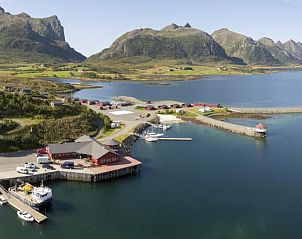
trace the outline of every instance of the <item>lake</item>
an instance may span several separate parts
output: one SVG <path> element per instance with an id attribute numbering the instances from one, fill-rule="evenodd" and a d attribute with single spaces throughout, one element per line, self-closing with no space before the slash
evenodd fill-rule
<path id="1" fill-rule="evenodd" d="M 269 136 L 265 139 L 256 139 L 234 134 L 205 126 L 189 123 L 175 125 L 167 132 L 166 137 L 193 137 L 193 142 L 165 142 L 147 143 L 139 140 L 133 147 L 132 156 L 142 161 L 143 165 L 141 173 L 105 183 L 93 184 L 70 182 L 53 182 L 47 185 L 53 188 L 55 197 L 52 208 L 47 211 L 49 219 L 46 223 L 40 225 L 24 223 L 18 220 L 15 211 L 5 206 L 0 208 L 0 238 L 29 238 L 33 239 L 72 238 L 87 238 L 92 239 L 103 238 L 114 239 L 118 238 L 131 239 L 138 238 L 155 239 L 198 239 L 202 238 L 215 239 L 235 238 L 246 239 L 274 239 L 278 238 L 295 239 L 302 239 L 302 186 L 302 149 L 301 144 L 302 126 L 302 114 L 291 114 L 289 115 L 276 115 L 265 121 L 269 128 Z M 100 99 L 116 95 L 127 95 L 145 99 L 171 99 L 190 101 L 220 102 L 224 104 L 252 106 L 301 106 L 302 72 L 290 72 L 255 76 L 215 77 L 197 81 L 173 82 L 168 86 L 145 85 L 140 83 L 100 83 L 104 88 L 77 92 L 78 97 Z M 257 121 L 241 119 L 229 119 L 229 121 L 254 126 Z"/>

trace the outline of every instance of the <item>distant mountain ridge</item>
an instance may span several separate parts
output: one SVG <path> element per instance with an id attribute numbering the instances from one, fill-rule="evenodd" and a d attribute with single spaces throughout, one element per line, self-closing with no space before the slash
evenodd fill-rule
<path id="1" fill-rule="evenodd" d="M 167 26 L 160 30 L 155 30 L 148 28 L 134 30 L 127 33 L 118 38 L 112 45 L 110 48 L 106 49 L 99 53 L 90 57 L 87 61 L 94 62 L 106 60 L 113 60 L 126 58 L 128 59 L 136 57 L 140 57 L 152 59 L 173 59 L 182 60 L 185 62 L 197 63 L 208 62 L 221 62 L 238 63 L 240 60 L 227 55 L 224 50 L 208 33 L 191 27 L 189 23 L 184 26 L 180 26 L 173 24 Z"/>
<path id="2" fill-rule="evenodd" d="M 61 61 L 81 61 L 86 60 L 84 56 L 73 49 L 69 45 L 65 40 L 64 29 L 56 15 L 45 18 L 31 18 L 28 14 L 24 13 L 13 15 L 7 12 L 2 8 L 0 6 L 0 61 L 10 60 L 36 62 Z"/>
<path id="3" fill-rule="evenodd" d="M 94 63 L 111 60 L 123 60 L 127 61 L 137 57 L 144 59 L 169 59 L 182 60 L 185 62 L 200 64 L 212 62 L 230 63 L 254 65 L 277 65 L 302 64 L 302 43 L 291 40 L 282 44 L 279 40 L 276 44 L 272 39 L 265 37 L 257 41 L 244 35 L 229 30 L 225 28 L 216 31 L 211 35 L 203 31 L 194 28 L 188 23 L 184 26 L 180 26 L 174 23 L 159 30 L 155 30 L 148 28 L 134 30 L 126 33 L 120 37 L 108 48 L 88 58 L 86 62 Z"/>

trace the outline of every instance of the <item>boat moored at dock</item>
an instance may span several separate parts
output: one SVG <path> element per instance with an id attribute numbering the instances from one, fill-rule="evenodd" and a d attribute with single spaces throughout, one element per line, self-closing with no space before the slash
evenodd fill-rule
<path id="1" fill-rule="evenodd" d="M 17 211 L 17 216 L 21 219 L 28 222 L 34 222 L 34 217 L 30 214 L 24 211 Z"/>
<path id="2" fill-rule="evenodd" d="M 43 205 L 50 202 L 51 201 L 53 196 L 52 191 L 50 188 L 44 186 L 43 181 L 39 187 L 35 187 L 27 183 L 24 185 L 17 187 L 17 186 L 9 188 L 9 193 L 20 200 L 24 203 L 31 207 L 36 208 L 38 208 Z"/>

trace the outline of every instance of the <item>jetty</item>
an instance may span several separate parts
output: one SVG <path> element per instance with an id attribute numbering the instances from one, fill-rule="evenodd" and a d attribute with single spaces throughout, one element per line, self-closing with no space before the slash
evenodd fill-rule
<path id="1" fill-rule="evenodd" d="M 218 120 L 203 116 L 199 116 L 194 119 L 199 122 L 213 127 L 226 130 L 231 132 L 248 136 L 258 138 L 262 138 L 266 136 L 265 134 L 256 132 L 255 129 L 256 128 L 251 127 L 234 124 Z"/>
<path id="2" fill-rule="evenodd" d="M 7 199 L 8 204 L 14 208 L 19 211 L 24 211 L 32 215 L 37 223 L 41 223 L 47 220 L 47 217 L 39 212 L 35 210 L 18 199 L 12 195 L 1 185 L 0 186 L 0 192 L 2 193 L 3 197 Z"/>
<path id="3" fill-rule="evenodd" d="M 228 108 L 229 113 L 230 112 L 246 114 L 283 114 L 298 113 L 302 113 L 302 107 L 274 107 L 256 108 L 243 108 L 231 107 L 233 108 Z"/>

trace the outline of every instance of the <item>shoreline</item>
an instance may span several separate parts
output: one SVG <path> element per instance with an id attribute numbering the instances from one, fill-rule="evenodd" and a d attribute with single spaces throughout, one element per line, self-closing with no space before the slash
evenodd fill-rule
<path id="1" fill-rule="evenodd" d="M 50 79 L 58 80 L 62 79 L 77 80 L 87 82 L 131 82 L 160 84 L 164 85 L 168 82 L 175 81 L 182 81 L 201 80 L 205 78 L 211 77 L 224 76 L 241 76 L 239 75 L 246 76 L 255 75 L 272 74 L 282 72 L 298 71 L 302 71 L 302 64 L 301 66 L 291 67 L 268 68 L 266 72 L 258 72 L 252 73 L 245 72 L 231 73 L 214 74 L 210 74 L 182 75 L 166 75 L 152 74 L 146 75 L 146 78 L 136 79 L 132 78 L 118 79 L 104 79 L 100 78 L 74 77 L 56 77 L 58 78 L 50 77 L 45 77 L 39 79 L 52 80 Z M 142 77 L 145 75 L 141 75 Z M 267 68 L 262 68 L 265 69 Z"/>

